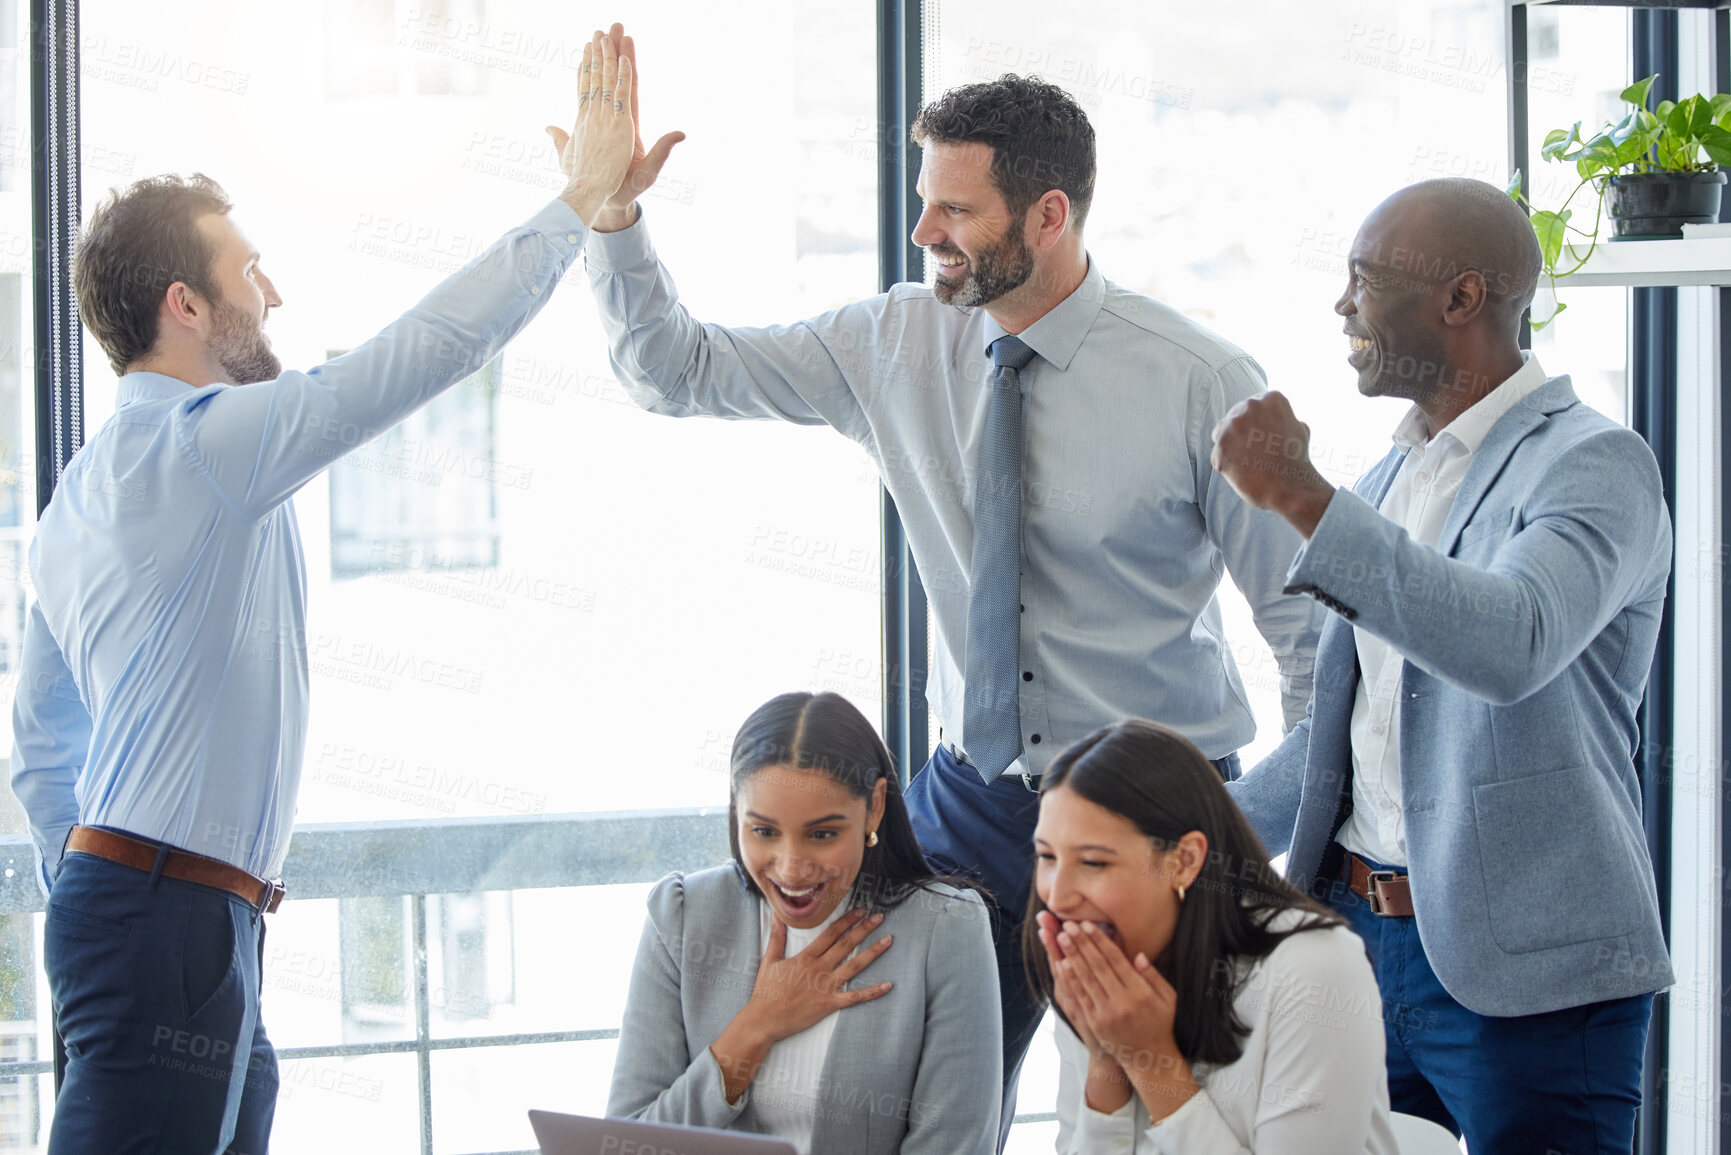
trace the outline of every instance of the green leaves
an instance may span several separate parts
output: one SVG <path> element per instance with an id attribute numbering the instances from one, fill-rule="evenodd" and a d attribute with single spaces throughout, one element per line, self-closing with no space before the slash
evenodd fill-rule
<path id="1" fill-rule="evenodd" d="M 1718 166 L 1731 167 L 1731 93 L 1695 94 L 1678 101 L 1662 100 L 1652 109 L 1647 108 L 1658 73 L 1627 86 L 1620 98 L 1629 108 L 1620 120 L 1585 137 L 1582 122 L 1547 133 L 1539 150 L 1544 161 L 1573 164 L 1580 180 L 1557 211 L 1532 211 L 1530 219 L 1541 248 L 1544 274 L 1555 289 L 1556 278 L 1581 269 L 1597 246 L 1607 178 L 1636 173 L 1709 171 Z M 1591 186 L 1596 208 L 1591 230 L 1571 225 L 1574 197 Z M 1558 270 L 1569 232 L 1591 241 L 1584 256 L 1570 248 L 1572 268 Z M 1567 308 L 1559 301 L 1548 319 L 1530 321 L 1535 331 L 1554 321 Z M 1507 191 L 1519 202 L 1520 175 L 1517 171 Z"/>
<path id="2" fill-rule="evenodd" d="M 1644 108 L 1651 88 L 1659 74 L 1655 73 L 1625 89 L 1620 95 L 1621 100 L 1638 108 Z"/>
<path id="3" fill-rule="evenodd" d="M 1535 332 L 1540 331 L 1558 318 L 1566 309 L 1568 305 L 1558 300 L 1550 316 L 1542 320 L 1529 316 L 1529 326 Z"/>
<path id="4" fill-rule="evenodd" d="M 1700 135 L 1700 145 L 1712 162 L 1722 166 L 1731 167 L 1731 130 L 1712 123 Z"/>
<path id="5" fill-rule="evenodd" d="M 1572 210 L 1565 209 L 1559 212 L 1545 210 L 1532 213 L 1531 222 L 1540 245 L 1545 268 L 1554 268 L 1560 256 L 1565 239 L 1568 220 L 1572 215 Z"/>

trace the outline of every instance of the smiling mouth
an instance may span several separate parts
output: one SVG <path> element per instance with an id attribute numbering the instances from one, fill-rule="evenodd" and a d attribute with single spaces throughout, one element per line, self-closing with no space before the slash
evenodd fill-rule
<path id="1" fill-rule="evenodd" d="M 966 267 L 967 262 L 965 257 L 942 255 L 933 253 L 933 258 L 940 270 L 952 275 Z"/>
<path id="2" fill-rule="evenodd" d="M 1359 352 L 1371 348 L 1372 344 L 1371 340 L 1367 338 L 1349 334 L 1349 344 L 1352 352 Z"/>
<path id="3" fill-rule="evenodd" d="M 806 888 L 791 890 L 782 886 L 770 879 L 769 883 L 785 912 L 796 918 L 803 918 L 815 912 L 824 888 L 824 883 L 818 883 Z"/>

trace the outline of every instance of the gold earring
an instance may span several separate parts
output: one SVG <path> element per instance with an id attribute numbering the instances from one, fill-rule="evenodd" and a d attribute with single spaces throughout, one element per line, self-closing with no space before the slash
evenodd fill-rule
<path id="1" fill-rule="evenodd" d="M 1183 884 L 1178 884 L 1176 887 L 1177 900 L 1182 904 L 1185 898 L 1186 888 Z"/>
<path id="2" fill-rule="evenodd" d="M 878 833 L 874 830 L 869 832 L 866 842 L 866 847 L 875 847 L 878 843 Z"/>

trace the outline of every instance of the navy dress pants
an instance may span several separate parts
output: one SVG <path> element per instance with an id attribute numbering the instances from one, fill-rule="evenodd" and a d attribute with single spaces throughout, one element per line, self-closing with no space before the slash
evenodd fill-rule
<path id="1" fill-rule="evenodd" d="M 1415 917 L 1379 917 L 1338 879 L 1324 896 L 1366 943 L 1383 1002 L 1391 1109 L 1433 1120 L 1466 1140 L 1471 1155 L 1625 1155 L 1632 1150 L 1644 1050 L 1653 996 L 1648 994 L 1523 1016 L 1501 1017 L 1478 1015 L 1453 999 L 1438 980 L 1420 943 Z"/>
<path id="2" fill-rule="evenodd" d="M 155 1151 L 191 1155 L 260 1155 L 267 1151 L 278 1085 L 276 1056 L 258 1016 L 264 923 L 256 908 L 225 891 L 167 878 L 77 852 L 66 855 L 52 889 L 46 917 L 45 959 L 55 1019 L 67 1052 L 49 1143 L 49 1155 L 134 1155 Z"/>

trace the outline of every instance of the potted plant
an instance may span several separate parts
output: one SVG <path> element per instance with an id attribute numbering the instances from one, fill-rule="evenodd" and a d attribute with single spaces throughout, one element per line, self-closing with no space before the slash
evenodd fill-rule
<path id="1" fill-rule="evenodd" d="M 1653 110 L 1646 107 L 1657 73 L 1626 88 L 1619 97 L 1630 109 L 1622 120 L 1583 140 L 1581 123 L 1548 133 L 1540 150 L 1545 160 L 1573 164 L 1581 179 L 1558 210 L 1532 210 L 1531 220 L 1543 254 L 1543 270 L 1555 294 L 1555 277 L 1581 269 L 1596 248 L 1604 213 L 1609 208 L 1615 240 L 1680 237 L 1682 224 L 1717 221 L 1722 190 L 1728 177 L 1718 166 L 1731 163 L 1731 94 L 1693 95 L 1679 102 L 1661 101 Z M 1594 188 L 1595 215 L 1591 230 L 1571 224 L 1574 212 L 1569 206 L 1582 189 Z M 1557 266 L 1571 231 L 1588 241 L 1587 253 L 1560 274 Z M 1535 331 L 1554 320 L 1566 308 L 1560 301 L 1549 318 L 1531 321 Z M 1514 174 L 1509 193 L 1519 201 L 1520 173 Z"/>

